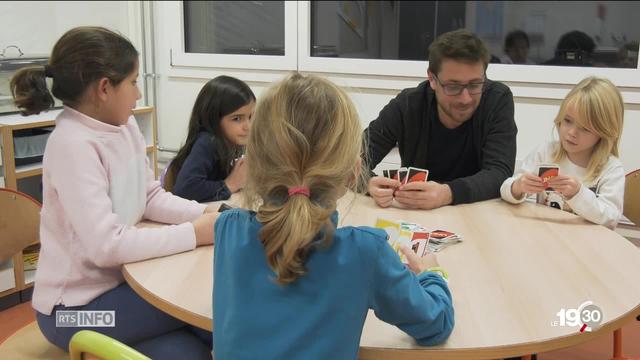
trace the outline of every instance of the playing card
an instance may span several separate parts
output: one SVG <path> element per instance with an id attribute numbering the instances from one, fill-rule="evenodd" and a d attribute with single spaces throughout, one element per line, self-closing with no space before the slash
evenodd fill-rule
<path id="1" fill-rule="evenodd" d="M 430 236 L 429 232 L 423 231 L 417 231 L 413 233 L 412 240 L 412 244 L 413 244 L 412 248 L 417 255 L 421 257 L 428 253 L 428 245 Z"/>
<path id="2" fill-rule="evenodd" d="M 397 180 L 397 177 L 398 169 L 386 169 L 388 170 L 383 170 L 383 176 L 388 178 Z"/>
<path id="3" fill-rule="evenodd" d="M 414 232 L 417 231 L 427 231 L 423 227 L 417 224 L 403 221 L 399 221 L 398 223 L 402 229 Z"/>
<path id="4" fill-rule="evenodd" d="M 423 239 L 415 241 L 412 241 L 412 249 L 419 257 L 423 257 L 424 256 L 429 252 L 428 249 L 428 240 Z"/>
<path id="5" fill-rule="evenodd" d="M 540 164 L 538 167 L 538 176 L 542 178 L 543 184 L 546 190 L 553 190 L 553 188 L 549 186 L 548 181 L 554 177 L 558 176 L 559 172 L 559 165 L 555 164 Z"/>
<path id="6" fill-rule="evenodd" d="M 403 263 L 407 263 L 406 256 L 400 251 L 400 247 L 405 245 L 414 251 L 420 258 L 430 252 L 437 252 L 451 245 L 458 243 L 462 241 L 462 237 L 455 233 L 444 230 L 438 230 L 430 231 L 418 224 L 404 221 L 391 221 L 383 219 L 377 219 L 375 227 L 383 229 L 387 232 L 389 244 L 398 254 Z"/>
<path id="7" fill-rule="evenodd" d="M 430 237 L 433 239 L 441 240 L 452 237 L 456 234 L 454 233 L 443 230 L 435 230 L 430 233 Z"/>
<path id="8" fill-rule="evenodd" d="M 428 246 L 428 250 L 431 252 L 438 252 L 447 247 L 454 244 L 458 243 L 462 241 L 462 237 L 455 233 L 449 231 L 443 230 L 435 230 L 430 233 L 430 236 Z"/>
<path id="9" fill-rule="evenodd" d="M 408 172 L 408 174 L 405 180 L 405 183 L 414 182 L 426 182 L 427 180 L 428 175 L 429 171 L 427 170 L 413 167 L 409 167 Z"/>
<path id="10" fill-rule="evenodd" d="M 413 235 L 411 240 L 413 241 L 424 240 L 428 240 L 430 237 L 430 233 L 426 231 L 415 231 L 414 230 Z"/>
<path id="11" fill-rule="evenodd" d="M 559 193 L 555 191 L 545 191 L 544 204 L 551 207 L 561 210 L 563 210 L 565 206 L 564 198 L 563 198 L 562 194 Z"/>
<path id="12" fill-rule="evenodd" d="M 388 236 L 387 240 L 389 244 L 398 255 L 399 255 L 401 262 L 406 263 L 408 262 L 406 257 L 400 250 L 401 246 L 405 245 L 410 248 L 414 247 L 412 243 L 413 232 L 401 228 L 400 223 L 378 218 L 374 227 L 384 229 Z"/>
<path id="13" fill-rule="evenodd" d="M 406 178 L 408 173 L 408 169 L 406 168 L 402 168 L 398 169 L 398 175 L 396 179 L 402 183 L 403 184 L 407 183 L 406 182 Z"/>
<path id="14" fill-rule="evenodd" d="M 401 230 L 399 224 L 394 222 L 383 219 L 377 219 L 375 226 L 376 228 L 380 228 L 384 230 L 387 234 L 387 240 L 394 250 L 394 251 L 398 251 L 400 246 L 400 232 Z"/>

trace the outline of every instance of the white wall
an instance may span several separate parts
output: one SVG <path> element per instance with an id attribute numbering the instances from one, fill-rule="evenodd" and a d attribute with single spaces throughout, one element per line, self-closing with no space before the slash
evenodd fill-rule
<path id="1" fill-rule="evenodd" d="M 52 47 L 62 34 L 73 27 L 85 25 L 102 26 L 119 31 L 125 35 L 129 35 L 129 19 L 127 2 L 111 1 L 95 1 L 87 2 L 65 1 L 2 1 L 0 5 L 0 50 L 9 45 L 18 45 L 25 54 L 50 54 Z"/>
<path id="2" fill-rule="evenodd" d="M 120 33 L 130 39 L 139 52 L 143 53 L 141 37 L 140 6 L 139 2 L 132 1 L 0 1 L 0 51 L 10 45 L 17 45 L 26 56 L 33 55 L 44 55 L 49 56 L 55 43 L 65 32 L 74 27 L 81 26 L 102 26 Z M 6 57 L 18 56 L 18 52 L 12 48 L 7 50 Z M 144 70 L 142 62 L 141 74 Z"/>

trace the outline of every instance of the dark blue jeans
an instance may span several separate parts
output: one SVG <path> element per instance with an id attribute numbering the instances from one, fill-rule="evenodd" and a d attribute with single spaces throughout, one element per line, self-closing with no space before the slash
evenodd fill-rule
<path id="1" fill-rule="evenodd" d="M 84 329 L 93 330 L 113 338 L 131 347 L 153 359 L 211 359 L 212 333 L 198 329 L 172 317 L 156 308 L 137 295 L 128 284 L 124 283 L 105 293 L 84 306 L 65 307 L 64 305 L 57 305 L 49 316 L 36 312 L 37 321 L 40 329 L 49 342 L 67 351 L 71 337 L 77 332 Z M 75 327 L 56 327 L 56 310 L 115 311 L 115 327 L 93 327 L 89 328 Z"/>

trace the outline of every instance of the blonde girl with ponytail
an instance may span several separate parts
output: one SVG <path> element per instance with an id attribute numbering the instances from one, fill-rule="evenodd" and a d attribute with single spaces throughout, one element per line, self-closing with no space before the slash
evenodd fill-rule
<path id="1" fill-rule="evenodd" d="M 349 189 L 357 191 L 367 185 L 361 170 L 362 131 L 353 103 L 342 89 L 322 78 L 294 73 L 267 90 L 258 103 L 247 148 L 246 158 L 248 169 L 245 198 L 251 211 L 236 209 L 223 213 L 215 224 L 216 239 L 213 306 L 214 320 L 214 353 L 217 359 L 295 359 L 356 358 L 362 328 L 368 309 L 374 309 L 380 319 L 397 325 L 423 345 L 439 344 L 448 338 L 454 323 L 451 296 L 445 281 L 440 275 L 424 270 L 437 264 L 433 256 L 423 258 L 411 257 L 410 271 L 386 242 L 386 235 L 382 230 L 366 227 L 337 227 L 336 202 Z"/>

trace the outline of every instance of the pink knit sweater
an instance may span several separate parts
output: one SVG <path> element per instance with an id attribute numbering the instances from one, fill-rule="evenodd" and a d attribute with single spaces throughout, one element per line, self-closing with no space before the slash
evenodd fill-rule
<path id="1" fill-rule="evenodd" d="M 56 119 L 56 126 L 47 143 L 43 163 L 43 205 L 41 215 L 40 235 L 41 249 L 32 302 L 35 309 L 41 313 L 49 315 L 56 304 L 71 306 L 83 305 L 123 282 L 121 268 L 123 264 L 195 249 L 195 232 L 191 221 L 204 212 L 205 205 L 182 199 L 164 191 L 154 177 L 147 160 L 145 142 L 133 115 L 124 126 L 113 126 L 91 118 L 66 106 Z M 179 225 L 157 228 L 137 228 L 133 225 L 144 219 Z"/>

